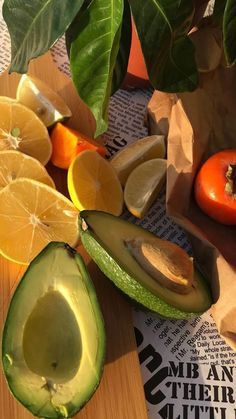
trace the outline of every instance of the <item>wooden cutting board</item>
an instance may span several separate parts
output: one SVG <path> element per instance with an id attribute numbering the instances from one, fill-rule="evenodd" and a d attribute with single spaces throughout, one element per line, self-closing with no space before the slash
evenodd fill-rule
<path id="1" fill-rule="evenodd" d="M 100 385 L 90 401 L 74 418 L 78 419 L 147 419 L 147 414 L 142 382 L 133 329 L 131 306 L 103 275 L 87 255 L 83 248 L 79 246 L 79 250 L 84 257 L 91 275 L 94 281 L 104 316 L 107 339 L 106 363 Z M 46 82 L 65 99 L 73 114 L 69 124 L 73 127 L 88 135 L 93 135 L 95 125 L 94 120 L 89 111 L 79 98 L 70 79 L 58 70 L 49 53 L 44 56 L 32 61 L 30 65 L 29 73 L 33 74 Z M 1 332 L 11 296 L 24 271 L 24 267 L 6 260 L 0 256 L 0 312 Z M 30 419 L 34 417 L 12 397 L 9 391 L 1 367 L 0 372 L 0 419 Z M 16 74 L 9 75 L 6 71 L 0 77 L 0 95 L 15 97 L 16 88 L 20 76 Z M 54 180 L 58 190 L 68 196 L 66 181 L 66 171 L 58 169 L 49 164 L 47 168 Z"/>

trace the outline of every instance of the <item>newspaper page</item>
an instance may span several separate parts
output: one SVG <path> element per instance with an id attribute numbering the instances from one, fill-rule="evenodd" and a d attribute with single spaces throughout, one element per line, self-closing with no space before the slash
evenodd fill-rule
<path id="1" fill-rule="evenodd" d="M 167 320 L 150 312 L 133 308 L 133 319 L 148 411 L 150 419 L 236 419 L 236 354 L 219 335 L 214 321 L 209 311 L 203 315 L 190 320 Z M 108 149 L 111 156 L 127 144 L 148 134 L 143 124 L 147 102 L 151 91 L 135 90 L 131 92 L 119 90 L 111 100 L 109 116 L 109 130 L 105 136 Z M 165 190 L 162 193 L 143 219 L 138 220 L 127 211 L 123 214 L 124 218 L 147 229 L 161 238 L 173 241 L 184 249 L 191 255 L 191 247 L 185 232 L 166 215 L 165 208 Z"/>
<path id="2" fill-rule="evenodd" d="M 210 312 L 190 320 L 166 320 L 155 314 L 133 307 L 133 320 L 148 412 L 149 419 L 236 419 L 236 354 L 219 335 L 215 324 Z M 151 89 L 145 89 L 124 90 L 120 89 L 110 100 L 109 115 L 109 128 L 104 137 L 109 159 L 121 149 L 132 142 L 147 135 L 147 129 L 144 125 L 144 117 L 147 103 L 152 93 Z M 166 215 L 165 208 L 165 191 L 164 190 L 143 219 L 138 220 L 126 211 L 122 214 L 124 218 L 149 230 L 158 236 L 172 241 L 179 245 L 191 255 L 191 247 L 185 232 Z M 8 66 L 10 58 L 10 48 L 9 35 L 0 14 L 0 73 Z M 71 75 L 63 37 L 52 49 L 53 57 L 62 72 Z M 4 2 L 0 0 L 0 5 Z"/>

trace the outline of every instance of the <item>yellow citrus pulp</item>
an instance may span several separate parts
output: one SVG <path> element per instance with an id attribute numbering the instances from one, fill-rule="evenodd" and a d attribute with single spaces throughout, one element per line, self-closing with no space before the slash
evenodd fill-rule
<path id="1" fill-rule="evenodd" d="M 15 150 L 20 151 L 33 157 L 40 161 L 44 165 L 49 161 L 52 151 L 52 147 L 48 132 L 45 126 L 33 111 L 23 105 L 13 101 L 0 101 L 0 151 L 7 150 Z"/>
<path id="2" fill-rule="evenodd" d="M 15 262 L 23 264 L 27 264 L 51 241 L 60 241 L 68 243 L 72 247 L 76 245 L 79 239 L 78 224 L 78 212 L 70 200 L 54 189 L 47 185 L 32 179 L 19 178 L 6 185 L 0 192 L 0 251 L 3 256 Z"/>
<path id="3" fill-rule="evenodd" d="M 126 146 L 122 149 L 111 159 L 111 163 L 115 170 L 122 185 L 124 186 L 129 175 L 133 169 L 143 162 L 151 159 L 158 158 L 164 158 L 166 154 L 166 148 L 165 143 L 164 136 L 158 135 L 154 135 L 142 138 Z"/>
<path id="4" fill-rule="evenodd" d="M 34 179 L 46 184 L 51 187 L 55 188 L 54 180 L 50 177 L 45 168 L 39 161 L 25 154 L 18 151 L 12 150 L 0 151 L 0 190 L 12 181 L 18 178 L 22 177 Z"/>
<path id="5" fill-rule="evenodd" d="M 145 162 L 141 164 L 132 171 L 127 180 L 124 191 L 124 200 L 127 207 L 130 212 L 136 217 L 141 218 L 145 215 L 150 207 L 153 203 L 161 189 L 164 183 L 166 178 L 166 174 L 167 162 L 165 159 L 160 159 L 156 158 Z"/>
<path id="6" fill-rule="evenodd" d="M 12 97 L 4 96 L 0 96 L 0 102 L 8 102 L 9 103 L 16 102 L 16 99 L 10 98 Z"/>
<path id="7" fill-rule="evenodd" d="M 69 168 L 68 173 L 68 188 L 70 196 L 74 204 L 79 210 L 88 209 L 104 211 L 118 216 L 121 214 L 123 207 L 123 193 L 122 188 L 116 173 L 111 164 L 102 157 L 95 151 L 88 150 L 82 152 L 74 159 Z"/>
<path id="8" fill-rule="evenodd" d="M 71 117 L 71 112 L 69 108 L 63 99 L 53 90 L 45 83 L 36 77 L 25 74 L 22 76 L 18 85 L 16 96 L 17 100 L 24 105 L 33 110 L 46 126 L 49 127 L 55 123 Z"/>

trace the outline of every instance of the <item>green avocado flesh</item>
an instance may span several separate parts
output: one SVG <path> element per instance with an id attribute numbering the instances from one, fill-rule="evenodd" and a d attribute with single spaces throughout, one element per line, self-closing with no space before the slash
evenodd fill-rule
<path id="1" fill-rule="evenodd" d="M 199 271 L 195 270 L 193 284 L 188 294 L 180 294 L 166 288 L 161 285 L 141 267 L 133 257 L 125 244 L 125 240 L 138 238 L 147 239 L 154 238 L 153 234 L 139 226 L 137 226 L 118 217 L 102 212 L 85 210 L 80 213 L 80 221 L 81 239 L 84 246 L 91 257 L 107 277 L 112 280 L 115 285 L 131 298 L 148 309 L 158 313 L 164 317 L 176 319 L 184 319 L 193 317 L 198 315 L 209 309 L 212 303 L 211 295 L 208 286 Z"/>
<path id="2" fill-rule="evenodd" d="M 13 295 L 6 319 L 3 333 L 2 350 L 3 369 L 10 389 L 13 394 L 33 415 L 45 418 L 67 418 L 75 415 L 90 398 L 99 384 L 103 368 L 105 353 L 105 335 L 103 319 L 93 284 L 88 274 L 82 258 L 76 251 L 63 243 L 51 242 L 31 263 Z"/>

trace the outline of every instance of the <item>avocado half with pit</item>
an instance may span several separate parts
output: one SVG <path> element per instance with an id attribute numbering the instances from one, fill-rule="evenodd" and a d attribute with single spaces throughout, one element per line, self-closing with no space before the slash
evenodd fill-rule
<path id="1" fill-rule="evenodd" d="M 179 319 L 185 319 L 200 315 L 211 307 L 212 301 L 209 286 L 199 271 L 195 268 L 191 259 L 181 248 L 173 243 L 158 238 L 153 234 L 139 226 L 107 213 L 89 210 L 80 212 L 80 230 L 82 243 L 91 257 L 103 272 L 115 285 L 132 299 L 146 308 L 157 313 L 166 318 Z"/>
<path id="2" fill-rule="evenodd" d="M 19 284 L 11 301 L 4 327 L 2 345 L 2 359 L 4 372 L 11 391 L 16 398 L 35 416 L 46 418 L 65 418 L 74 416 L 90 398 L 99 384 L 103 369 L 105 349 L 105 335 L 103 319 L 93 284 L 88 274 L 82 258 L 75 250 L 63 243 L 51 242 L 31 263 Z"/>

